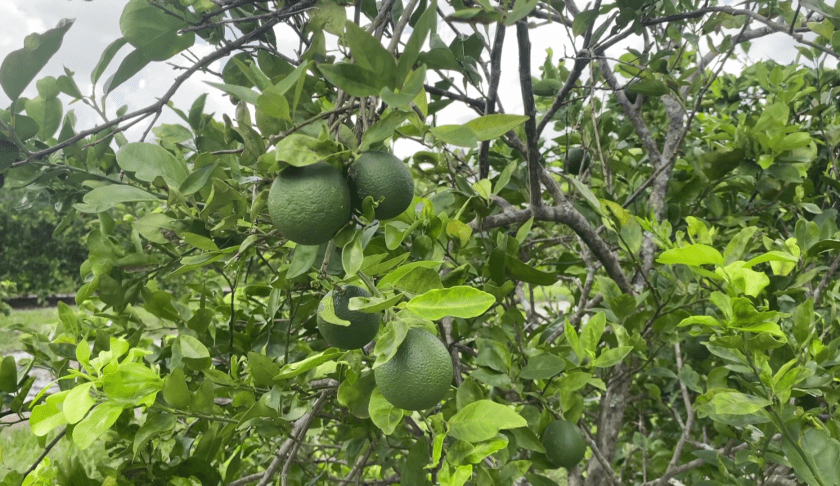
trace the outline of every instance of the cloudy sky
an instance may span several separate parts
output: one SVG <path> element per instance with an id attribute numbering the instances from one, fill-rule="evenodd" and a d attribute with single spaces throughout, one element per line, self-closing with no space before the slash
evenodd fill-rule
<path id="1" fill-rule="evenodd" d="M 119 19 L 125 0 L 0 0 L 0 12 L 4 12 L 4 28 L 0 30 L 0 58 L 23 46 L 23 37 L 34 32 L 43 32 L 54 27 L 63 18 L 75 18 L 75 23 L 66 34 L 62 47 L 38 77 L 49 75 L 59 76 L 65 67 L 75 72 L 75 79 L 83 93 L 91 93 L 90 74 L 104 49 L 120 36 Z M 176 74 L 172 67 L 162 63 L 153 63 L 108 96 L 108 113 L 111 117 L 121 105 L 127 104 L 130 112 L 148 105 L 165 92 Z M 174 98 L 175 105 L 186 110 L 200 93 L 209 92 L 206 108 L 207 112 L 232 113 L 232 107 L 220 92 L 204 84 L 202 80 L 216 80 L 196 75 L 182 86 Z M 521 113 L 521 103 L 516 70 L 503 67 L 516 65 L 516 48 L 515 33 L 512 28 L 507 37 L 502 66 L 505 72 L 500 91 L 507 113 Z M 565 34 L 559 35 L 556 24 L 535 30 L 532 36 L 532 64 L 535 71 L 543 63 L 547 47 L 553 47 L 556 62 L 559 56 L 573 53 L 574 49 L 565 42 Z M 772 58 L 782 63 L 792 62 L 797 53 L 789 39 L 782 35 L 775 35 L 754 43 L 750 53 L 751 59 Z M 74 109 L 78 118 L 77 127 L 88 128 L 100 121 L 97 115 L 78 102 L 64 109 Z M 468 111 L 450 110 L 439 123 L 459 123 L 476 116 Z M 127 45 L 111 63 L 100 81 L 97 92 L 101 98 L 101 85 L 119 64 L 120 59 L 131 50 Z M 289 31 L 278 30 L 278 39 L 293 47 L 297 45 Z M 146 126 L 141 124 L 126 133 L 130 141 L 138 140 Z M 210 52 L 210 46 L 198 43 L 190 50 L 200 57 Z M 438 31 L 447 43 L 454 34 L 442 24 Z M 0 106 L 8 108 L 10 100 L 0 91 Z M 164 115 L 163 121 L 177 123 L 178 119 L 170 112 Z M 170 61 L 183 66 L 188 62 L 182 57 L 178 56 Z M 36 94 L 33 84 L 23 95 L 30 97 Z M 210 68 L 219 72 L 224 63 L 218 62 Z M 639 43 L 638 39 L 629 39 L 629 43 Z"/>

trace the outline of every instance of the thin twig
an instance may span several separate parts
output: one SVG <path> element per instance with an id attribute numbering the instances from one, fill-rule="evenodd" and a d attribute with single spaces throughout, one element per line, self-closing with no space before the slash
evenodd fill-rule
<path id="1" fill-rule="evenodd" d="M 43 460 L 55 446 L 61 438 L 65 436 L 67 428 L 65 428 L 47 445 L 42 453 L 36 460 L 23 474 L 24 478 L 34 471 Z"/>
<path id="2" fill-rule="evenodd" d="M 815 306 L 818 303 L 824 291 L 828 284 L 830 279 L 840 266 L 840 255 L 838 255 L 832 263 L 829 268 L 825 273 L 821 281 L 814 292 L 813 297 Z"/>

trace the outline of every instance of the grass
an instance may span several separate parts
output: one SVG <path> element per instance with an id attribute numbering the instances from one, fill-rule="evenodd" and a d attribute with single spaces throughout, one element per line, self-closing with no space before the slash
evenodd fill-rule
<path id="1" fill-rule="evenodd" d="M 57 308 L 44 308 L 42 309 L 20 310 L 14 311 L 8 316 L 0 315 L 0 354 L 21 349 L 19 338 L 20 332 L 9 327 L 16 325 L 26 329 L 31 329 L 42 332 L 46 331 L 58 321 Z"/>

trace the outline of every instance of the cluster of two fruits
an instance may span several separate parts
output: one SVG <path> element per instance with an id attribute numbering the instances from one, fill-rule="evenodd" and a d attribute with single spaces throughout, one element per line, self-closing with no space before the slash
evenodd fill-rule
<path id="1" fill-rule="evenodd" d="M 268 199 L 269 214 L 274 224 L 287 239 L 303 245 L 318 245 L 328 242 L 350 220 L 352 209 L 361 210 L 362 201 L 369 196 L 379 205 L 374 209 L 376 218 L 382 220 L 394 218 L 404 211 L 412 202 L 414 185 L 409 169 L 401 160 L 386 152 L 366 152 L 350 165 L 346 179 L 338 169 L 324 161 L 302 167 L 288 167 L 281 172 L 270 188 Z"/>
<path id="2" fill-rule="evenodd" d="M 324 161 L 304 167 L 290 167 L 283 170 L 271 186 L 268 199 L 269 213 L 274 224 L 287 239 L 303 245 L 318 245 L 328 242 L 350 220 L 352 207 L 361 212 L 362 201 L 369 196 L 376 202 L 375 217 L 381 220 L 395 218 L 409 207 L 413 198 L 414 184 L 410 172 L 403 162 L 387 152 L 369 152 L 362 154 L 349 168 L 346 180 L 339 170 Z M 409 330 L 393 358 L 374 371 L 375 380 L 382 395 L 395 406 L 409 410 L 423 410 L 438 404 L 448 390 L 453 376 L 453 366 L 448 352 L 439 339 L 429 332 L 417 328 Z M 364 288 L 352 286 L 338 287 L 326 295 L 319 306 L 317 320 L 320 333 L 330 345 L 343 349 L 359 349 L 371 342 L 378 332 L 382 315 L 349 310 L 349 301 L 354 297 L 370 297 Z M 331 298 L 335 316 L 350 323 L 347 327 L 323 320 L 322 313 Z"/>

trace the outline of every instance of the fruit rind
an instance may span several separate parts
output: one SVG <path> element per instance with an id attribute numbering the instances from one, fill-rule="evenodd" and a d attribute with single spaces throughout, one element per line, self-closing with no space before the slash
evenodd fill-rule
<path id="1" fill-rule="evenodd" d="M 369 195 L 374 201 L 379 203 L 375 210 L 375 217 L 380 220 L 387 220 L 397 217 L 409 207 L 413 199 L 414 184 L 410 171 L 404 162 L 388 152 L 365 152 L 349 167 L 347 180 L 350 188 L 354 207 L 361 212 L 362 201 Z"/>
<path id="2" fill-rule="evenodd" d="M 375 378 L 379 390 L 388 402 L 397 407 L 407 410 L 425 410 L 438 404 L 448 392 L 453 375 L 453 365 L 447 349 L 437 337 L 427 331 L 417 328 L 411 328 L 396 353 L 389 361 L 374 370 Z"/>
<path id="3" fill-rule="evenodd" d="M 267 203 L 270 216 L 274 224 L 286 238 L 296 243 L 306 245 L 319 245 L 327 242 L 350 220 L 351 206 L 350 191 L 340 171 L 324 161 L 304 167 L 289 167 L 283 170 L 273 183 L 270 189 Z"/>
<path id="4" fill-rule="evenodd" d="M 321 301 L 317 318 L 317 323 L 320 333 L 331 346 L 346 350 L 361 348 L 371 342 L 378 332 L 381 316 L 377 313 L 365 313 L 358 311 L 349 310 L 349 300 L 354 297 L 367 297 L 371 295 L 364 289 L 357 286 L 348 286 L 329 292 Z M 335 313 L 337 317 L 351 322 L 351 326 L 342 326 L 328 322 L 321 317 L 321 311 L 327 298 L 332 298 Z"/>
<path id="5" fill-rule="evenodd" d="M 584 458 L 587 446 L 582 434 L 575 424 L 564 420 L 557 420 L 548 424 L 544 430 L 542 438 L 542 442 L 546 450 L 546 456 L 551 463 L 555 466 L 570 469 L 577 465 Z"/>
<path id="6" fill-rule="evenodd" d="M 574 175 L 578 175 L 583 172 L 588 168 L 590 161 L 590 156 L 582 147 L 573 147 L 567 150 L 564 169 L 568 173 Z"/>

